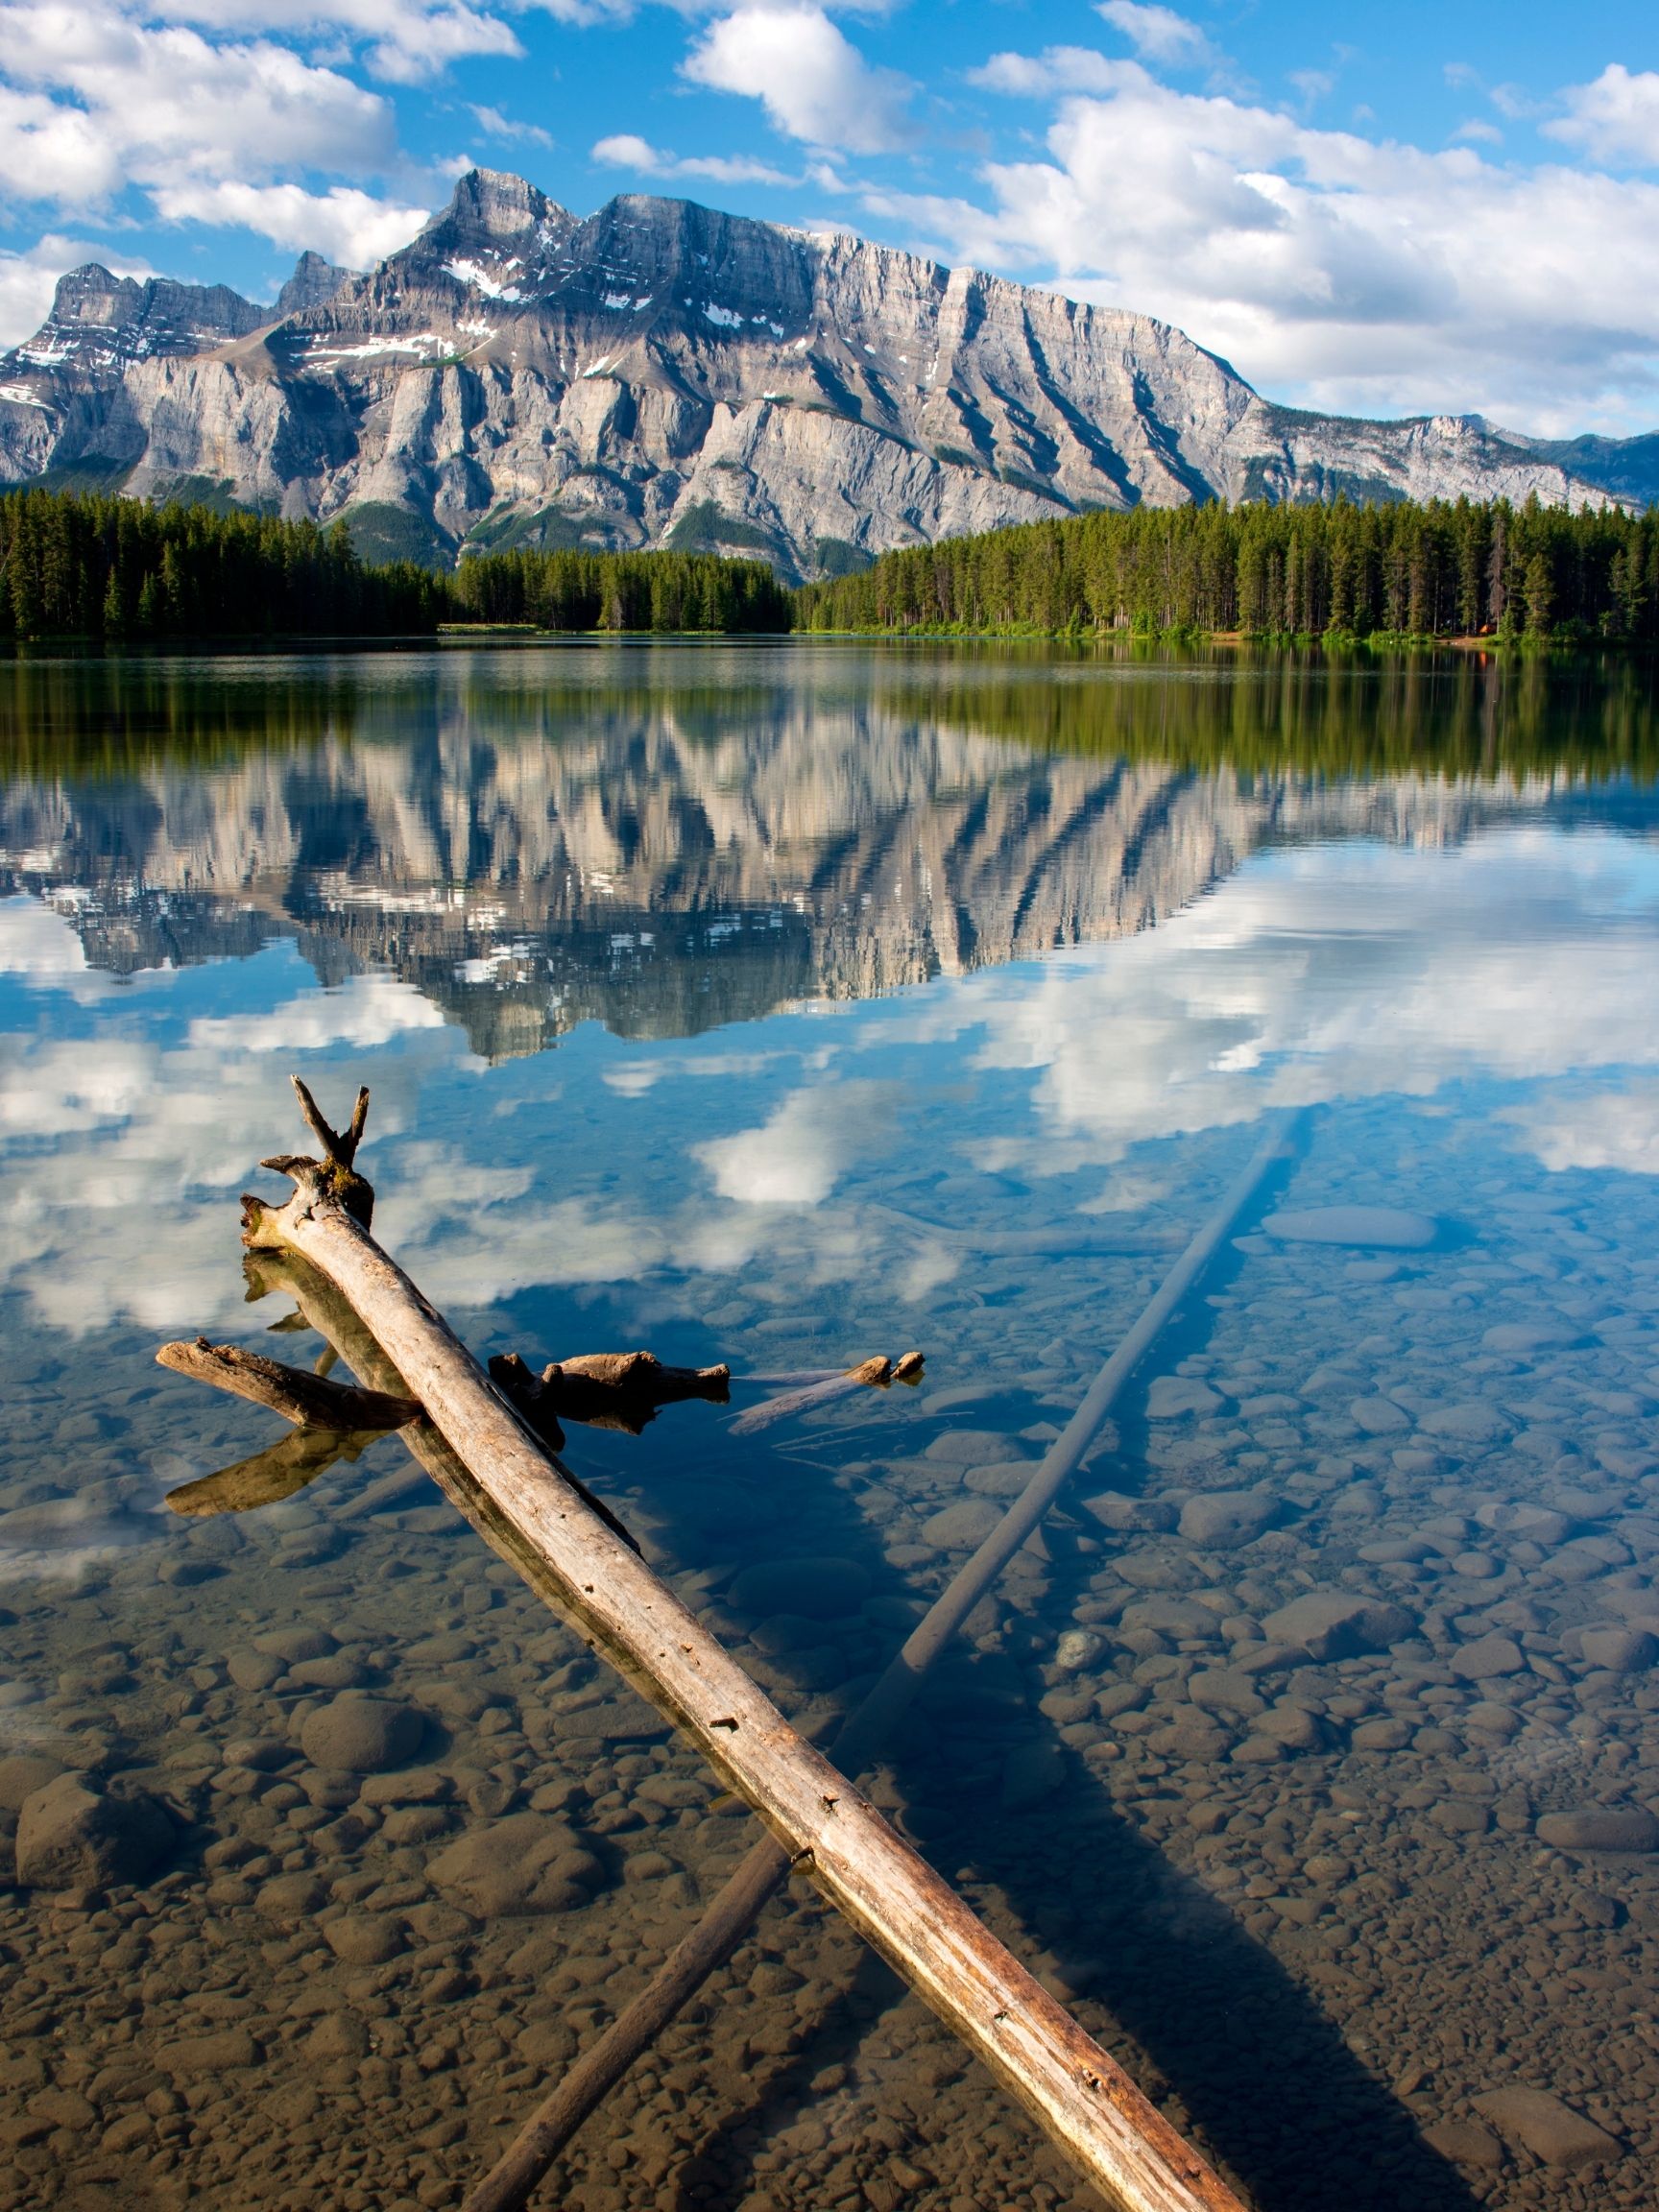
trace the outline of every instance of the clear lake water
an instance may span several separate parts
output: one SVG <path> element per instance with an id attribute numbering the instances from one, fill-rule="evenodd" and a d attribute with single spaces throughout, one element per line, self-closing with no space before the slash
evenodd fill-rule
<path id="1" fill-rule="evenodd" d="M 310 1365 L 321 1340 L 243 1275 L 237 1194 L 279 1188 L 258 1160 L 301 1143 L 290 1072 L 338 1114 L 367 1082 L 376 1232 L 480 1356 L 634 1349 L 734 1370 L 731 1406 L 671 1405 L 639 1436 L 571 1426 L 566 1458 L 790 1717 L 827 1737 L 1025 1479 L 1179 1252 L 1273 1125 L 1292 1149 L 1154 1350 L 1039 1537 L 1015 1559 L 866 1781 L 878 1804 L 1262 2212 L 1653 2207 L 1659 2134 L 1659 714 L 1647 665 L 781 642 L 0 662 L 0 2211 L 403 2212 L 458 2202 L 556 2073 L 642 1984 L 758 1832 L 698 1761 L 382 1437 L 265 1505 L 185 1511 L 168 1499 L 278 1442 L 276 1417 L 157 1368 L 157 1343 L 201 1333 Z M 543 2200 L 579 2212 L 1050 2212 L 1094 2202 L 1035 2129 L 803 1882 L 795 1884 L 557 2167 Z M 794 1378 L 920 1347 L 922 1383 L 855 1391 L 748 1434 L 731 1424 Z M 104 1878 L 41 1843 L 65 1773 L 123 1809 Z"/>

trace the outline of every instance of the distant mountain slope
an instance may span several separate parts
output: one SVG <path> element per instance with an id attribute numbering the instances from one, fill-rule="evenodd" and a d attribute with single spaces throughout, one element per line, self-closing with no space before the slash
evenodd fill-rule
<path id="1" fill-rule="evenodd" d="M 1529 495 L 1553 501 L 1598 499 L 1625 466 L 1610 441 L 1546 448 L 1459 416 L 1380 423 L 1286 410 L 1264 401 L 1223 362 L 1167 325 L 840 236 L 816 237 L 673 200 L 626 196 L 581 221 L 519 179 L 474 170 L 416 240 L 366 276 L 349 276 L 307 255 L 272 311 L 224 290 L 116 279 L 93 265 L 66 276 L 42 332 L 0 360 L 0 482 L 73 474 L 153 495 L 184 481 L 289 515 L 346 516 L 367 550 L 449 558 L 460 545 L 656 544 L 764 553 L 791 577 L 835 573 L 887 548 L 1074 509 L 1204 499 Z"/>

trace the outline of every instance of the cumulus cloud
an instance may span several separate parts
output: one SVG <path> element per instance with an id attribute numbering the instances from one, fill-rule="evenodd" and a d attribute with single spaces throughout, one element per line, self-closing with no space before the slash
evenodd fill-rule
<path id="1" fill-rule="evenodd" d="M 1650 1078 L 1636 1078 L 1622 1086 L 1585 1095 L 1575 1090 L 1506 1112 L 1503 1118 L 1518 1129 L 1520 1144 L 1551 1171 L 1582 1168 L 1659 1175 L 1659 1085 Z"/>
<path id="2" fill-rule="evenodd" d="M 19 198 L 84 205 L 104 199 L 129 180 L 156 187 L 186 177 L 215 179 L 266 176 L 282 167 L 362 168 L 383 164 L 393 154 L 393 118 L 386 102 L 336 71 L 313 65 L 284 46 L 266 40 L 217 45 L 182 25 L 149 29 L 106 7 L 67 10 L 26 4 L 0 7 L 0 62 L 13 86 L 0 89 L 0 180 Z"/>
<path id="3" fill-rule="evenodd" d="M 720 1196 L 747 1204 L 818 1207 L 830 1196 L 839 1179 L 860 1157 L 888 1143 L 894 1124 L 894 1094 L 884 1083 L 854 1081 L 829 1084 L 793 1093 L 760 1127 L 692 1147 L 692 1156 L 709 1169 Z"/>
<path id="4" fill-rule="evenodd" d="M 817 148 L 862 154 L 886 152 L 906 144 L 911 134 L 903 108 L 911 86 L 895 72 L 872 67 L 823 10 L 803 0 L 757 0 L 709 23 L 681 66 L 690 83 L 760 100 L 775 129 Z"/>
<path id="5" fill-rule="evenodd" d="M 517 56 L 522 50 L 516 35 L 506 22 L 456 0 L 170 0 L 169 16 L 220 31 L 267 32 L 285 36 L 325 36 L 361 44 L 372 72 L 396 83 L 413 83 L 434 76 L 455 60 L 477 56 Z"/>
<path id="6" fill-rule="evenodd" d="M 1261 384 L 1344 410 L 1375 413 L 1476 408 L 1544 429 L 1578 425 L 1587 407 L 1659 389 L 1659 185 L 1560 166 L 1501 167 L 1466 145 L 1434 152 L 1311 126 L 1287 113 L 1220 94 L 1181 92 L 1158 81 L 1142 63 L 1056 50 L 1032 58 L 998 56 L 979 76 L 988 88 L 1055 96 L 1045 159 L 986 165 L 991 203 L 871 194 L 871 210 L 906 223 L 950 256 L 1057 276 L 1068 292 L 1157 314 L 1190 330 Z"/>
<path id="7" fill-rule="evenodd" d="M 1590 84 L 1569 89 L 1564 96 L 1567 115 L 1543 124 L 1544 132 L 1589 155 L 1593 159 L 1613 166 L 1659 166 L 1659 71 L 1633 72 L 1615 62 Z"/>
<path id="8" fill-rule="evenodd" d="M 1258 856 L 1214 895 L 1139 937 L 1049 960 L 1036 976 L 998 971 L 893 1020 L 895 1029 L 933 1044 L 981 1029 L 980 1065 L 1026 1071 L 1033 1077 L 1031 1120 L 974 1155 L 976 1166 L 1027 1175 L 1118 1166 L 1144 1142 L 1252 1121 L 1268 1108 L 1402 1094 L 1424 1098 L 1457 1083 L 1541 1085 L 1615 1073 L 1647 1089 L 1659 1063 L 1659 974 L 1650 928 L 1632 922 L 1659 913 L 1659 869 L 1641 844 L 1596 832 L 1563 839 L 1535 829 L 1500 830 L 1441 853 L 1343 843 Z M 1618 1164 L 1638 1118 L 1610 1109 L 1600 1123 L 1590 1118 L 1578 1165 Z M 1573 1165 L 1560 1133 L 1564 1114 L 1532 1120 L 1518 1115 L 1546 1165 Z M 1608 916 L 1631 917 L 1632 925 L 1609 932 Z"/>
<path id="9" fill-rule="evenodd" d="M 724 183 L 764 183 L 776 186 L 793 186 L 802 181 L 764 162 L 745 156 L 679 156 L 669 150 L 658 148 L 637 134 L 621 133 L 596 140 L 590 151 L 592 160 L 603 165 L 626 168 L 644 176 L 661 180 L 697 179 Z"/>
<path id="10" fill-rule="evenodd" d="M 242 227 L 291 250 L 314 249 L 344 267 L 366 269 L 409 242 L 426 220 L 429 210 L 382 201 L 355 187 L 336 186 L 324 193 L 312 193 L 296 184 L 258 184 L 220 180 L 156 185 L 152 193 L 156 211 L 166 221 Z"/>
<path id="11" fill-rule="evenodd" d="M 1189 65 L 1211 62 L 1217 58 L 1210 40 L 1198 26 L 1166 6 L 1141 4 L 1141 0 L 1099 0 L 1096 12 L 1129 40 L 1142 58 L 1168 65 Z"/>
<path id="12" fill-rule="evenodd" d="M 411 0 L 183 0 L 180 19 L 157 23 L 117 0 L 94 0 L 71 10 L 41 0 L 0 0 L 0 196 L 94 212 L 132 186 L 146 193 L 161 220 L 244 226 L 284 247 L 310 247 L 359 267 L 407 242 L 425 213 L 402 197 L 381 197 L 345 179 L 382 177 L 399 171 L 394 109 L 384 95 L 353 81 L 345 69 L 358 49 L 371 71 L 405 83 L 465 55 L 517 53 L 510 27 L 463 5 L 425 6 Z M 0 344 L 9 344 L 36 326 L 50 297 L 50 278 L 87 253 L 47 240 L 27 255 L 0 257 Z M 329 64 L 292 49 L 281 37 L 325 34 L 332 43 Z M 341 180 L 315 190 L 292 181 L 297 173 Z"/>

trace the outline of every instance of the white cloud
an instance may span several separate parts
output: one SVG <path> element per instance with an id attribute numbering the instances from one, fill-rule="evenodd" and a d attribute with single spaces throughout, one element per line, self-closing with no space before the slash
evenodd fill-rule
<path id="1" fill-rule="evenodd" d="M 78 205 L 105 198 L 129 180 L 153 187 L 193 178 L 244 179 L 299 166 L 337 171 L 376 166 L 393 151 L 392 111 L 380 97 L 271 41 L 216 45 L 185 27 L 144 28 L 109 7 L 54 8 L 26 2 L 0 8 L 0 64 L 20 90 L 0 88 L 0 179 L 17 197 Z"/>
<path id="2" fill-rule="evenodd" d="M 898 1033 L 936 1043 L 982 1031 L 981 1066 L 1026 1070 L 1036 1077 L 1031 1119 L 974 1160 L 978 1166 L 1028 1174 L 1117 1166 L 1143 1142 L 1251 1121 L 1269 1108 L 1399 1094 L 1426 1097 L 1456 1082 L 1542 1084 L 1615 1071 L 1652 1082 L 1659 1066 L 1659 855 L 1631 839 L 1523 829 L 1496 830 L 1442 852 L 1346 843 L 1258 855 L 1216 892 L 1141 936 L 1052 958 L 1038 972 L 996 971 L 894 1020 Z M 1600 1126 L 1592 1116 L 1577 1163 L 1535 1143 L 1547 1165 L 1619 1165 L 1637 1118 L 1609 1112 Z"/>
<path id="3" fill-rule="evenodd" d="M 511 118 L 493 107 L 474 105 L 469 109 L 480 127 L 500 140 L 532 142 L 549 150 L 554 147 L 555 141 L 550 133 L 540 126 L 523 123 Z"/>
<path id="4" fill-rule="evenodd" d="M 517 56 L 523 51 L 513 30 L 500 19 L 454 0 L 428 5 L 420 0 L 171 0 L 168 14 L 219 31 L 267 32 L 289 36 L 331 36 L 362 44 L 372 72 L 396 83 L 415 83 L 438 74 L 455 60 L 477 56 Z"/>
<path id="5" fill-rule="evenodd" d="M 1541 126 L 1548 135 L 1583 151 L 1596 160 L 1612 166 L 1659 166 L 1659 71 L 1631 72 L 1620 63 L 1612 63 L 1591 84 L 1569 88 L 1563 96 L 1569 113 Z"/>
<path id="6" fill-rule="evenodd" d="M 1659 186 L 1559 166 L 1500 167 L 1466 146 L 1434 152 L 1312 127 L 1288 114 L 1221 95 L 1178 93 L 1133 61 L 1088 61 L 1062 48 L 1035 58 L 999 56 L 979 77 L 992 89 L 1050 91 L 1057 99 L 1045 158 L 985 167 L 993 206 L 892 194 L 867 196 L 871 211 L 902 221 L 950 257 L 1056 276 L 1069 292 L 1164 317 L 1227 356 L 1255 383 L 1327 406 L 1366 413 L 1477 409 L 1543 429 L 1575 427 L 1598 403 L 1650 406 L 1659 378 Z"/>
<path id="7" fill-rule="evenodd" d="M 1546 1098 L 1507 1112 L 1502 1118 L 1519 1128 L 1522 1144 L 1551 1171 L 1582 1168 L 1659 1175 L 1659 1084 L 1650 1079 L 1636 1079 L 1623 1086 L 1586 1096 L 1575 1090 L 1562 1098 Z"/>
<path id="8" fill-rule="evenodd" d="M 1144 59 L 1169 65 L 1194 65 L 1212 61 L 1216 58 L 1210 40 L 1198 26 L 1166 6 L 1141 4 L 1141 0 L 1100 0 L 1095 12 L 1128 39 Z"/>
<path id="9" fill-rule="evenodd" d="M 657 148 L 640 136 L 624 132 L 600 139 L 590 148 L 591 158 L 602 165 L 622 167 L 658 180 L 699 179 L 725 183 L 765 183 L 777 186 L 794 186 L 802 181 L 761 161 L 744 156 L 679 156 L 669 150 Z"/>
<path id="10" fill-rule="evenodd" d="M 1112 92 L 1120 84 L 1122 65 L 1092 49 L 1066 46 L 1046 48 L 1039 57 L 1000 52 L 980 67 L 967 73 L 967 81 L 978 88 L 1017 97 L 1040 98 L 1089 92 Z"/>
<path id="11" fill-rule="evenodd" d="M 792 1093 L 760 1127 L 692 1147 L 692 1156 L 709 1170 L 719 1195 L 745 1204 L 814 1207 L 824 1204 L 846 1170 L 864 1155 L 888 1144 L 895 1120 L 892 1087 L 875 1082 L 841 1082 Z"/>
<path id="12" fill-rule="evenodd" d="M 902 112 L 910 85 L 894 72 L 873 68 L 821 8 L 802 0 L 757 0 L 709 24 L 682 65 L 682 72 L 692 84 L 759 99 L 778 131 L 815 147 L 863 154 L 890 151 L 907 142 L 911 132 Z"/>
<path id="13" fill-rule="evenodd" d="M 343 266 L 364 270 L 409 242 L 427 219 L 428 209 L 387 203 L 354 187 L 337 186 L 320 195 L 294 184 L 257 184 L 222 180 L 156 185 L 152 194 L 158 214 L 165 220 L 242 227 L 289 249 L 314 249 Z"/>

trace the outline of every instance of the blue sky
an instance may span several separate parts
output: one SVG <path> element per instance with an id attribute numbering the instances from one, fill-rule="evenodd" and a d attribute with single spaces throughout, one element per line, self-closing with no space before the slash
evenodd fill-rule
<path id="1" fill-rule="evenodd" d="M 1407 1 L 1341 18 L 1314 6 L 1125 0 L 834 6 L 801 0 L 0 0 L 0 344 L 34 328 L 61 269 L 94 255 L 120 269 L 228 281 L 268 298 L 305 244 L 362 267 L 397 246 L 472 162 L 519 172 L 581 213 L 620 190 L 664 191 L 798 226 L 841 228 L 1175 321 L 1274 397 L 1370 414 L 1472 410 L 1538 432 L 1659 428 L 1659 14 L 1649 6 Z"/>

